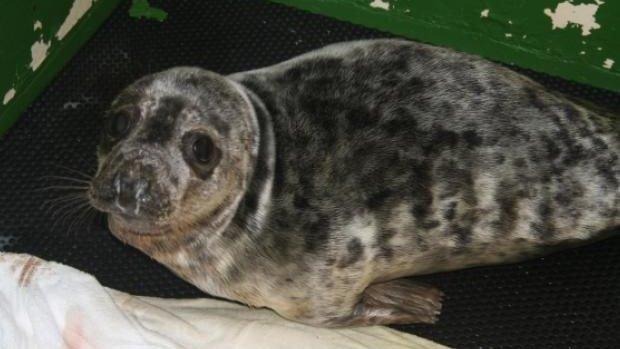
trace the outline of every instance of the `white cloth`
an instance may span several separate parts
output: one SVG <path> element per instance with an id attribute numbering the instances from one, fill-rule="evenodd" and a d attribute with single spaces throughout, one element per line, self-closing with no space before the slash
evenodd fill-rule
<path id="1" fill-rule="evenodd" d="M 273 349 L 281 348 L 310 349 L 353 348 L 357 349 L 376 348 L 394 349 L 415 348 L 425 349 L 446 348 L 427 340 L 380 326 L 348 329 L 321 329 L 290 322 L 267 310 L 258 310 L 227 302 L 209 299 L 179 300 L 134 296 L 104 287 L 92 276 L 67 266 L 52 262 L 48 262 L 29 255 L 0 253 L 0 348 L 7 349 L 37 348 L 54 349 L 160 348 Z"/>

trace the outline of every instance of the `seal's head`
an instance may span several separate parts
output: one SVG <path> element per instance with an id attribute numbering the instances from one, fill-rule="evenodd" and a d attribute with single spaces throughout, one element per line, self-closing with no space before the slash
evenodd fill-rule
<path id="1" fill-rule="evenodd" d="M 258 149 L 258 128 L 253 108 L 242 88 L 234 82 L 222 76 L 196 68 L 175 68 L 142 78 L 125 89 L 113 102 L 106 117 L 102 140 L 98 149 L 98 171 L 91 183 L 89 194 L 91 204 L 98 209 L 108 213 L 109 226 L 113 233 L 122 240 L 135 245 L 135 241 L 157 236 L 180 238 L 196 227 L 219 231 L 229 223 L 245 190 Z"/>

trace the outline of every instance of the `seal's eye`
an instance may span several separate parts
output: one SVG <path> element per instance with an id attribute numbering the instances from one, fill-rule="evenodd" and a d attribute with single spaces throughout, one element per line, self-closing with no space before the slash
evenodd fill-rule
<path id="1" fill-rule="evenodd" d="M 208 136 L 198 136 L 194 142 L 192 148 L 193 153 L 196 160 L 201 163 L 205 164 L 209 162 L 214 152 L 214 146 L 211 140 Z"/>
<path id="2" fill-rule="evenodd" d="M 215 144 L 212 138 L 205 134 L 195 132 L 191 132 L 184 135 L 182 140 L 183 154 L 185 160 L 192 168 L 195 174 L 201 178 L 206 179 L 217 165 L 221 157 L 221 152 Z"/>
<path id="3" fill-rule="evenodd" d="M 123 137 L 127 134 L 130 129 L 132 125 L 132 119 L 130 115 L 126 112 L 117 112 L 110 114 L 107 121 L 106 130 L 109 136 L 115 139 L 119 139 Z"/>

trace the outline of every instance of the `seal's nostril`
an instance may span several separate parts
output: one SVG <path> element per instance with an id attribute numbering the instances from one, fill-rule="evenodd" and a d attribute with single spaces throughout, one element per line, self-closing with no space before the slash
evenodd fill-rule
<path id="1" fill-rule="evenodd" d="M 124 171 L 120 171 L 117 175 L 114 180 L 117 196 L 119 203 L 126 208 L 129 208 L 134 205 L 137 187 L 137 181 L 129 175 L 129 173 Z"/>

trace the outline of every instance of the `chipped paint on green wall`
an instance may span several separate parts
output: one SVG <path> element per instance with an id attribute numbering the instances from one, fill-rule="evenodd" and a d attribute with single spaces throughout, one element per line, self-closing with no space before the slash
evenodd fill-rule
<path id="1" fill-rule="evenodd" d="M 413 0 L 271 0 L 281 3 L 401 35 L 412 39 L 450 47 L 463 51 L 481 55 L 487 58 L 528 68 L 603 88 L 620 91 L 620 1 L 582 0 L 540 0 L 536 1 L 518 0 L 464 0 L 460 1 L 438 0 L 431 1 Z"/>
<path id="2" fill-rule="evenodd" d="M 11 125 L 53 78 L 80 47 L 93 33 L 121 0 L 20 0 L 0 4 L 0 135 Z"/>
<path id="3" fill-rule="evenodd" d="M 134 18 L 141 18 L 152 19 L 160 21 L 164 21 L 167 17 L 167 12 L 161 9 L 151 6 L 148 0 L 132 0 L 132 5 L 129 11 L 129 15 Z"/>
<path id="4" fill-rule="evenodd" d="M 525 67 L 600 87 L 620 91 L 620 1 L 604 0 L 540 0 L 536 1 L 516 0 L 465 0 L 459 1 L 437 0 L 432 1 L 412 0 L 270 0 L 415 39 L 476 54 L 495 60 Z M 117 5 L 121 0 L 18 0 L 0 3 L 0 135 L 8 128 L 46 86 Z M 165 12 L 151 7 L 147 0 L 134 0 L 143 8 L 134 9 L 133 15 L 152 17 L 165 20 Z"/>

